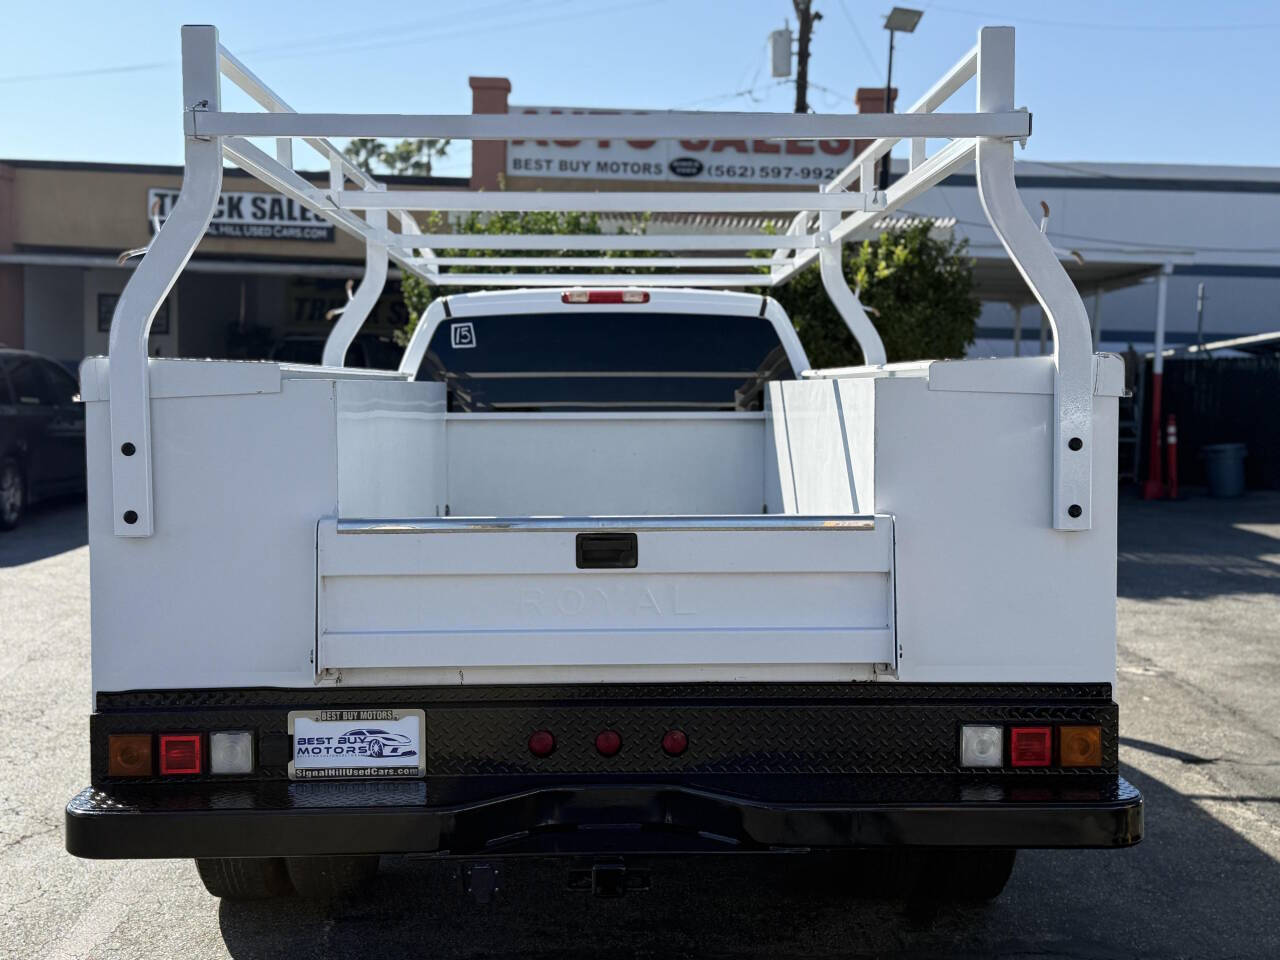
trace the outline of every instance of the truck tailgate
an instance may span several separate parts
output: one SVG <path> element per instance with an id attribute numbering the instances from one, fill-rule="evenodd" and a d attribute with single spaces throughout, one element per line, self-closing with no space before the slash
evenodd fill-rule
<path id="1" fill-rule="evenodd" d="M 404 521 L 322 520 L 318 527 L 317 669 L 587 665 L 802 664 L 895 664 L 893 628 L 893 527 L 889 516 L 827 517 L 765 515 L 737 517 L 443 518 Z"/>

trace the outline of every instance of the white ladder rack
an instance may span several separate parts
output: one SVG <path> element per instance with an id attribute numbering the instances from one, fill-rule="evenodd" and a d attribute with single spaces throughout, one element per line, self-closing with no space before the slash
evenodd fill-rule
<path id="1" fill-rule="evenodd" d="M 1021 203 L 1013 179 L 1013 145 L 1031 134 L 1031 114 L 1014 104 L 1014 30 L 1005 26 L 983 28 L 976 44 L 905 113 L 848 115 L 725 113 L 427 115 L 298 113 L 220 43 L 213 26 L 184 26 L 182 32 L 185 173 L 181 195 L 119 299 L 110 334 L 110 398 L 115 534 L 145 538 L 154 532 L 147 341 L 152 320 L 207 228 L 220 196 L 224 158 L 365 244 L 365 277 L 326 342 L 323 364 L 341 367 L 347 349 L 381 293 L 390 261 L 432 285 L 507 286 L 775 287 L 817 258 L 824 286 L 872 366 L 886 362 L 882 341 L 840 270 L 842 245 L 854 232 L 904 205 L 967 163 L 976 160 L 978 188 L 986 216 L 1044 311 L 1054 332 L 1055 420 L 1052 526 L 1065 531 L 1090 528 L 1093 384 L 1091 331 L 1083 303 L 1051 247 Z M 328 138 L 385 136 L 472 139 L 875 139 L 833 179 L 814 191 L 581 192 L 393 191 L 353 165 Z M 546 211 L 621 212 L 625 211 L 789 212 L 795 215 L 783 235 L 510 236 L 422 233 L 415 211 Z M 640 263 L 621 257 L 610 274 L 451 272 L 455 266 L 533 266 L 532 258 L 439 256 L 434 248 L 445 245 L 473 250 L 553 251 L 535 265 L 554 269 L 598 268 L 609 251 L 650 251 L 644 265 L 670 267 L 666 273 L 626 272 Z M 910 140 L 910 170 L 883 192 L 874 185 L 874 166 L 902 139 Z M 327 187 L 318 187 L 294 170 L 294 142 L 299 139 L 322 155 L 330 170 Z M 265 112 L 227 112 L 220 109 L 223 76 L 247 93 Z M 936 110 L 973 77 L 977 78 L 977 109 L 970 113 L 941 113 Z M 249 137 L 275 138 L 274 156 L 251 143 Z M 950 141 L 930 157 L 925 148 L 931 138 Z M 740 267 L 742 272 L 690 272 L 709 268 Z M 738 251 L 739 257 L 706 257 L 716 251 Z M 750 251 L 768 251 L 764 259 L 747 256 Z"/>

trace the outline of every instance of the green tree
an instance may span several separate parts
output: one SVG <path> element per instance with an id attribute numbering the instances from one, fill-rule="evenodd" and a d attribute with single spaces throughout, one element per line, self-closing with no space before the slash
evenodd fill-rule
<path id="1" fill-rule="evenodd" d="M 845 246 L 844 274 L 873 319 L 890 361 L 960 357 L 973 342 L 980 304 L 973 292 L 973 260 L 967 255 L 967 242 L 931 237 L 928 222 L 889 231 L 860 244 Z M 832 367 L 862 364 L 862 352 L 824 291 L 816 262 L 770 292 L 786 309 L 814 367 Z"/>
<path id="2" fill-rule="evenodd" d="M 451 141 L 447 139 L 406 139 L 394 144 L 371 138 L 357 138 L 350 141 L 344 149 L 345 155 L 358 167 L 371 175 L 382 174 L 431 176 L 434 160 L 445 157 Z"/>

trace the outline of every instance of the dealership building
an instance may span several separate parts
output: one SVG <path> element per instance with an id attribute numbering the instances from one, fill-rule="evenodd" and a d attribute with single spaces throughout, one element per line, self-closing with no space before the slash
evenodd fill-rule
<path id="1" fill-rule="evenodd" d="M 1041 221 L 1087 304 L 1101 349 L 1150 349 L 1157 321 L 1156 277 L 1167 277 L 1167 343 L 1172 346 L 1280 331 L 1280 168 L 1029 162 L 1017 165 L 1018 187 L 1031 214 Z M 0 341 L 69 362 L 106 351 L 111 314 L 141 250 L 170 210 L 181 184 L 181 167 L 0 159 Z M 151 329 L 151 353 L 164 356 L 267 357 L 293 344 L 298 360 L 323 339 L 331 323 L 330 312 L 347 301 L 346 284 L 363 273 L 363 250 L 357 241 L 247 175 L 228 168 L 217 215 Z M 620 141 L 476 142 L 470 178 L 385 177 L 396 189 L 645 190 L 806 188 L 829 178 L 852 158 L 857 145 L 842 141 Z M 985 222 L 971 172 L 961 171 L 899 213 L 931 219 L 936 229 L 968 242 L 983 308 L 973 354 L 1041 353 L 1051 345 L 1038 308 Z M 512 106 L 510 82 L 501 78 L 471 78 L 474 113 L 576 110 L 570 107 Z M 651 219 L 648 232 L 743 232 L 743 219 L 690 213 Z M 365 325 L 366 344 L 384 343 L 407 316 L 393 281 Z M 883 90 L 859 90 L 859 110 L 883 109 Z M 327 181 L 327 172 L 308 175 L 320 187 Z M 609 221 L 602 225 L 609 232 L 629 224 Z M 746 219 L 756 229 L 769 223 L 761 217 Z"/>

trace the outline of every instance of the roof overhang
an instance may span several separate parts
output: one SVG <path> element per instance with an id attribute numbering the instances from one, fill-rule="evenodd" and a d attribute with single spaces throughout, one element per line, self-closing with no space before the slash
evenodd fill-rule
<path id="1" fill-rule="evenodd" d="M 1157 275 L 1166 267 L 1194 262 L 1194 256 L 1187 250 L 1158 250 L 1120 251 L 1108 248 L 1094 249 L 1089 248 L 1066 250 L 1054 247 L 1059 260 L 1081 295 L 1106 292 L 1133 286 Z M 1003 248 L 992 245 L 971 245 L 969 249 L 975 258 L 975 292 L 981 300 L 1019 304 L 1031 303 L 1033 299 L 1027 284 Z"/>

